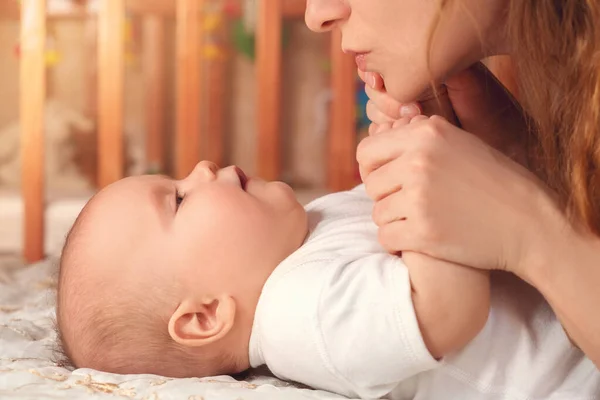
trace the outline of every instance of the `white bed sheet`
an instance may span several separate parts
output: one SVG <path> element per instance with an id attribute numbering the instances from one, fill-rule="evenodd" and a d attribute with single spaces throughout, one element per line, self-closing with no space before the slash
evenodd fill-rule
<path id="1" fill-rule="evenodd" d="M 93 399 L 112 398 L 154 400 L 172 399 L 195 400 L 223 400 L 272 399 L 307 400 L 340 399 L 341 397 L 325 392 L 299 388 L 271 377 L 257 375 L 245 381 L 237 381 L 230 377 L 219 377 L 203 379 L 170 379 L 151 375 L 123 376 L 82 369 L 71 372 L 55 365 L 52 359 L 55 336 L 52 327 L 52 319 L 54 315 L 55 262 L 49 261 L 26 267 L 15 261 L 11 262 L 3 261 L 0 266 L 0 399 Z"/>

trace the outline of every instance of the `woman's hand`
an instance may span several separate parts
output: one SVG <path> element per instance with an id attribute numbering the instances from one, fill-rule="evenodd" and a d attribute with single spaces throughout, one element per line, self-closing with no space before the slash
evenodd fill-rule
<path id="1" fill-rule="evenodd" d="M 397 120 L 398 114 L 392 115 L 393 122 L 383 121 L 377 110 L 399 110 L 401 105 L 386 95 L 381 81 L 375 96 L 371 90 L 371 116 L 386 125 L 380 132 L 396 124 L 395 129 L 368 138 L 359 146 L 358 157 L 367 190 L 376 201 L 374 217 L 380 228 L 380 241 L 391 251 L 414 250 L 439 258 L 474 267 L 508 269 L 537 288 L 550 303 L 569 335 L 594 363 L 600 369 L 600 318 L 596 318 L 600 295 L 598 284 L 600 280 L 600 239 L 571 221 L 556 205 L 553 194 L 527 170 L 486 145 L 482 141 L 525 165 L 526 118 L 511 97 L 483 66 L 477 65 L 446 81 L 448 96 L 461 126 L 481 140 L 439 119 L 424 120 L 420 117 L 407 126 L 408 118 Z"/>
<path id="2" fill-rule="evenodd" d="M 379 229 L 379 240 L 389 252 L 412 251 L 464 265 L 490 269 L 507 269 L 517 273 L 528 261 L 528 254 L 535 249 L 540 230 L 551 229 L 545 224 L 550 222 L 543 214 L 556 208 L 551 194 L 533 174 L 486 144 L 480 139 L 436 116 L 430 118 L 421 116 L 410 120 L 403 118 L 396 128 L 370 136 L 360 143 L 357 154 L 362 177 L 368 194 L 376 202 L 373 218 Z"/>

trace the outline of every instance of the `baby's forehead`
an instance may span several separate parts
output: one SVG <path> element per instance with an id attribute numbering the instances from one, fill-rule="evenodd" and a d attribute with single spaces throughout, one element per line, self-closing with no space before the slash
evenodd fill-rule
<path id="1" fill-rule="evenodd" d="M 93 246 L 98 247 L 104 246 L 107 253 L 116 252 L 131 251 L 149 241 L 154 240 L 154 237 L 164 230 L 160 210 L 158 206 L 159 197 L 165 198 L 169 189 L 163 177 L 136 177 L 125 179 L 111 185 L 96 195 L 86 206 L 84 223 L 86 235 Z"/>
<path id="2" fill-rule="evenodd" d="M 168 179 L 158 176 L 139 176 L 126 178 L 110 185 L 98 193 L 90 202 L 89 206 L 93 214 L 118 214 L 119 209 L 125 208 L 130 210 L 136 215 L 135 211 L 152 211 L 145 207 L 146 204 L 153 201 L 158 197 L 165 196 L 167 192 L 171 190 L 172 185 Z"/>

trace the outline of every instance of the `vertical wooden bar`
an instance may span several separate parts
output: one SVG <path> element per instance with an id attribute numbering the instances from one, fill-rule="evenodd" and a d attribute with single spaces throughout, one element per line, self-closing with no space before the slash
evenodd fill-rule
<path id="1" fill-rule="evenodd" d="M 98 75 L 99 79 L 98 96 L 98 184 L 100 188 L 104 187 L 122 178 L 124 170 L 123 114 L 124 56 L 124 29 L 125 15 L 124 0 L 101 0 L 99 5 L 98 24 Z"/>
<path id="2" fill-rule="evenodd" d="M 335 191 L 346 190 L 352 187 L 354 183 L 356 139 L 357 135 L 356 130 L 355 91 L 356 67 L 354 59 L 349 55 L 343 53 L 341 49 L 342 36 L 338 29 L 332 32 L 332 78 L 333 99 L 331 109 L 331 123 L 328 147 L 328 185 L 330 190 Z"/>
<path id="3" fill-rule="evenodd" d="M 98 107 L 98 65 L 97 61 L 98 51 L 98 20 L 93 16 L 88 16 L 85 21 L 85 39 L 86 47 L 85 51 L 86 57 L 86 76 L 85 74 L 87 93 L 86 102 L 84 112 L 87 117 L 95 121 L 97 119 Z"/>
<path id="4" fill-rule="evenodd" d="M 207 159 L 212 161 L 219 165 L 223 165 L 225 158 L 225 124 L 227 97 L 226 91 L 227 87 L 227 67 L 229 59 L 229 53 L 226 49 L 229 41 L 229 23 L 222 6 L 213 8 L 210 15 L 205 15 L 206 21 L 217 19 L 219 23 L 207 23 L 205 31 L 210 38 L 203 52 L 208 55 L 206 65 L 207 105 L 207 126 L 206 133 Z"/>
<path id="5" fill-rule="evenodd" d="M 21 4 L 21 52 L 20 79 L 20 108 L 22 167 L 22 191 L 24 202 L 24 257 L 26 261 L 33 262 L 41 260 L 44 256 L 44 205 L 45 201 L 44 186 L 44 109 L 46 84 L 45 63 L 46 19 L 46 0 L 23 0 Z"/>
<path id="6" fill-rule="evenodd" d="M 143 65 L 146 95 L 145 100 L 145 115 L 147 139 L 146 144 L 146 155 L 148 164 L 153 171 L 165 173 L 165 154 L 166 138 L 165 134 L 166 82 L 165 60 L 166 54 L 165 23 L 163 19 L 155 15 L 149 15 L 144 18 L 143 26 L 144 36 L 143 40 L 144 50 L 144 58 Z"/>
<path id="7" fill-rule="evenodd" d="M 98 61 L 98 20 L 95 15 L 88 15 L 85 20 L 85 52 L 86 56 L 85 61 L 85 78 L 84 86 L 86 89 L 86 96 L 84 108 L 84 115 L 92 121 L 98 122 Z M 87 144 L 85 148 L 90 150 L 86 154 L 87 160 L 82 167 L 84 176 L 89 180 L 92 187 L 98 188 L 99 169 L 98 160 L 98 131 L 94 130 L 89 137 L 86 135 L 81 137 L 86 137 L 85 142 Z"/>
<path id="8" fill-rule="evenodd" d="M 281 136 L 279 130 L 281 112 L 282 54 L 282 0 L 258 0 L 258 20 L 256 36 L 257 69 L 258 77 L 258 97 L 257 101 L 258 123 L 258 158 L 257 170 L 260 177 L 269 180 L 279 179 L 281 170 Z"/>
<path id="9" fill-rule="evenodd" d="M 226 99 L 225 91 L 226 83 L 226 60 L 219 59 L 209 62 L 207 69 L 208 77 L 207 86 L 208 84 L 207 121 L 208 159 L 214 162 L 218 165 L 222 165 L 224 161 L 224 154 L 225 128 L 224 124 Z"/>
<path id="10" fill-rule="evenodd" d="M 181 179 L 190 173 L 200 158 L 200 113 L 202 109 L 201 104 L 201 48 L 202 40 L 199 21 L 200 13 L 203 8 L 204 0 L 177 0 L 177 26 L 176 30 L 177 44 L 176 89 L 177 93 L 176 116 L 175 169 L 176 178 Z"/>

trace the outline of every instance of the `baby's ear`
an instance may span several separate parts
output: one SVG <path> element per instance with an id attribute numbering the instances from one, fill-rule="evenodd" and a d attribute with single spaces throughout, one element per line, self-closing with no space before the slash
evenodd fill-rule
<path id="1" fill-rule="evenodd" d="M 203 346 L 217 341 L 224 337 L 232 328 L 235 320 L 236 306 L 235 300 L 230 295 L 223 295 L 218 297 L 207 297 L 200 299 L 189 299 L 182 302 L 171 316 L 168 327 L 171 338 L 176 342 L 183 345 L 193 347 Z"/>

